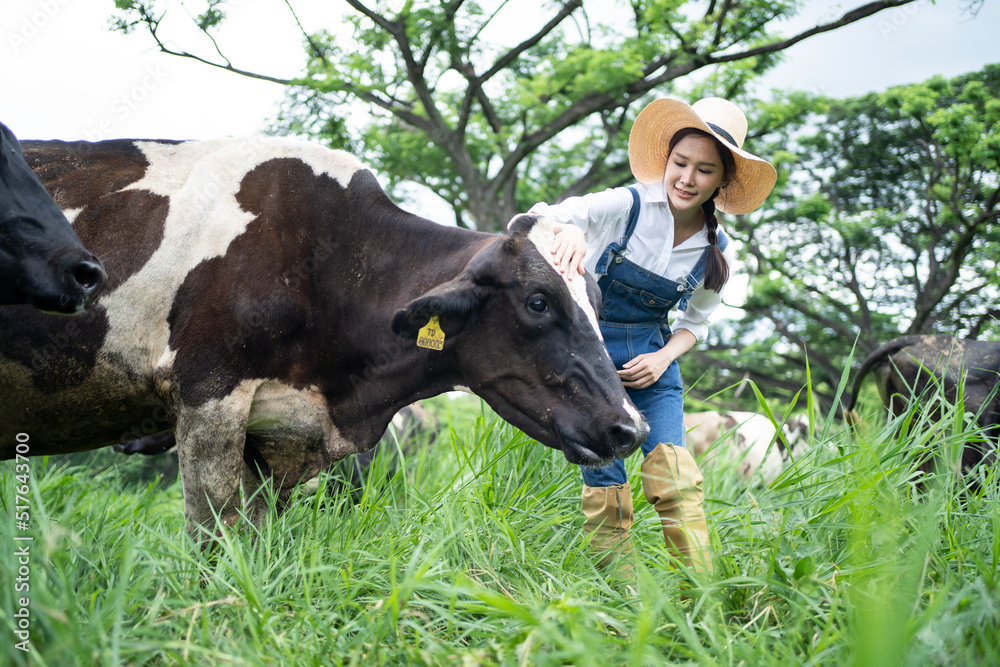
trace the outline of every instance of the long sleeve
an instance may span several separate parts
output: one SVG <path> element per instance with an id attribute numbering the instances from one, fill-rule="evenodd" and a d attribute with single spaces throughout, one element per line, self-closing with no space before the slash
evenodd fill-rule
<path id="1" fill-rule="evenodd" d="M 709 326 L 712 316 L 721 304 L 726 287 L 721 293 L 706 289 L 703 283 L 696 288 L 691 297 L 686 311 L 678 311 L 678 316 L 672 324 L 672 330 L 686 329 L 692 332 L 700 343 L 707 337 Z M 730 242 L 723 253 L 732 272 L 735 262 L 735 254 L 734 243 Z"/>

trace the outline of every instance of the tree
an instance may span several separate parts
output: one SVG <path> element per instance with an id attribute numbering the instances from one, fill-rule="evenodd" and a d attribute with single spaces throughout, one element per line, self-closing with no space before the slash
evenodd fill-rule
<path id="1" fill-rule="evenodd" d="M 702 391 L 712 391 L 746 375 L 787 397 L 803 386 L 807 354 L 814 386 L 827 408 L 856 340 L 855 364 L 880 344 L 902 334 L 948 333 L 971 338 L 1000 336 L 1000 225 L 1000 65 L 991 65 L 979 72 L 947 80 L 938 76 L 920 84 L 896 87 L 885 92 L 840 100 L 792 92 L 760 107 L 752 127 L 769 128 L 759 140 L 763 154 L 774 156 L 780 173 L 775 195 L 759 217 L 742 216 L 730 227 L 742 242 L 751 280 L 743 321 L 699 361 L 714 368 Z M 762 321 L 772 325 L 762 334 Z"/>
<path id="2" fill-rule="evenodd" d="M 744 94 L 750 79 L 774 66 L 782 51 L 803 40 L 916 0 L 880 0 L 860 5 L 838 18 L 787 38 L 776 35 L 773 26 L 799 11 L 798 0 L 628 0 L 604 0 L 600 11 L 588 11 L 581 0 L 522 1 L 408 0 L 365 2 L 345 0 L 353 33 L 347 41 L 335 29 L 303 34 L 309 59 L 305 74 L 293 81 L 243 70 L 229 62 L 213 38 L 225 18 L 222 0 L 207 0 L 203 13 L 193 18 L 217 51 L 204 56 L 170 46 L 159 28 L 165 11 L 160 0 L 116 0 L 118 30 L 146 29 L 163 52 L 196 59 L 237 73 L 287 84 L 291 92 L 282 126 L 325 140 L 336 147 L 351 146 L 390 180 L 390 186 L 407 179 L 425 185 L 450 204 L 458 224 L 493 231 L 537 201 L 556 201 L 566 196 L 629 182 L 626 142 L 634 115 L 651 96 L 669 94 L 689 75 L 703 70 L 708 76 L 699 85 L 689 84 L 691 97 L 707 93 L 736 99 Z M 370 121 L 359 128 L 352 127 L 350 112 L 362 104 Z M 521 14 L 501 30 L 497 23 L 514 11 Z"/>

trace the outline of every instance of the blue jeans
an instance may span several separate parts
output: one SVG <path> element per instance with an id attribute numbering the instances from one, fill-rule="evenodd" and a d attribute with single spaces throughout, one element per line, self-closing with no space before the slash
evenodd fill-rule
<path id="1" fill-rule="evenodd" d="M 649 423 L 650 433 L 641 446 L 643 456 L 648 455 L 660 442 L 684 446 L 685 429 L 683 422 L 683 390 L 678 362 L 674 360 L 655 384 L 643 389 L 627 389 L 630 398 Z M 663 330 L 657 326 L 652 332 L 646 327 L 607 327 L 602 323 L 602 330 L 609 353 L 617 368 L 641 353 L 655 351 L 664 345 Z M 581 467 L 584 484 L 593 487 L 604 487 L 623 484 L 628 481 L 623 460 L 619 459 L 604 467 Z"/>

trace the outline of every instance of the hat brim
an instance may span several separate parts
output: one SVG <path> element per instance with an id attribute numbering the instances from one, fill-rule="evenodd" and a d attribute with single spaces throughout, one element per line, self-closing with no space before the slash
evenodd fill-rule
<path id="1" fill-rule="evenodd" d="M 723 212 L 731 214 L 744 214 L 755 210 L 764 202 L 776 183 L 777 173 L 771 163 L 736 146 L 708 126 L 691 106 L 679 100 L 665 98 L 652 101 L 640 112 L 630 132 L 628 152 L 631 170 L 636 179 L 643 183 L 655 183 L 663 180 L 667 163 L 670 141 L 677 131 L 684 128 L 696 128 L 716 138 L 733 153 L 736 164 L 736 176 L 715 198 L 716 208 Z"/>

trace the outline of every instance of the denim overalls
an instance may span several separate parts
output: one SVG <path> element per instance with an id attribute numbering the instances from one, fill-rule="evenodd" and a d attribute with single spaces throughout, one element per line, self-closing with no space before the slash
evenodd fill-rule
<path id="1" fill-rule="evenodd" d="M 596 271 L 603 299 L 599 323 L 610 356 L 618 369 L 636 356 L 661 349 L 669 338 L 668 313 L 674 305 L 685 312 L 691 294 L 703 279 L 710 247 L 706 248 L 693 269 L 683 282 L 675 282 L 644 269 L 626 258 L 627 244 L 635 229 L 641 204 L 635 187 L 629 187 L 633 201 L 625 235 L 617 242 L 610 243 L 598 261 Z M 654 384 L 642 389 L 626 389 L 633 402 L 649 423 L 650 433 L 642 447 L 644 457 L 661 442 L 684 446 L 685 429 L 683 423 L 683 391 L 678 363 L 675 359 Z M 598 468 L 581 467 L 585 485 L 593 487 L 603 487 L 627 483 L 627 477 L 623 461 L 619 459 L 607 466 Z M 728 240 L 720 229 L 718 243 L 721 250 L 725 250 Z"/>

